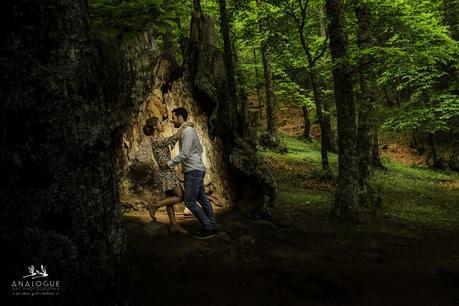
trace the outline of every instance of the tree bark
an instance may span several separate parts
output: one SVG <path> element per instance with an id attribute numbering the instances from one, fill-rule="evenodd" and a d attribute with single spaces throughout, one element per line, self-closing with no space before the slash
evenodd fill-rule
<path id="1" fill-rule="evenodd" d="M 212 19 L 195 11 L 192 20 L 191 44 L 190 45 L 185 67 L 193 72 L 189 73 L 191 86 L 200 94 L 195 98 L 207 100 L 215 105 L 209 118 L 215 118 L 216 127 L 213 135 L 220 138 L 223 146 L 224 162 L 228 164 L 229 176 L 228 191 L 234 195 L 234 203 L 238 203 L 237 208 L 249 215 L 260 215 L 269 207 L 274 205 L 277 192 L 277 185 L 274 178 L 266 164 L 256 153 L 256 144 L 251 137 L 240 137 L 236 132 L 237 128 L 228 114 L 234 113 L 230 108 L 234 105 L 228 105 L 230 100 L 230 92 L 226 73 L 221 73 L 221 67 L 225 65 L 224 55 L 217 49 Z"/>
<path id="2" fill-rule="evenodd" d="M 232 101 L 231 102 L 233 105 L 232 109 L 234 118 L 238 118 L 238 99 L 236 85 L 234 70 L 233 52 L 230 37 L 229 23 L 228 22 L 226 4 L 226 0 L 219 0 L 220 18 L 220 27 L 223 38 L 224 46 L 224 58 L 226 71 L 228 80 L 228 84 Z"/>
<path id="3" fill-rule="evenodd" d="M 193 5 L 194 11 L 197 11 L 202 13 L 201 0 L 193 0 Z"/>
<path id="4" fill-rule="evenodd" d="M 259 120 L 262 120 L 263 118 L 263 101 L 260 88 L 259 85 L 259 73 L 257 65 L 257 61 L 256 50 L 254 47 L 253 51 L 254 59 L 255 73 L 256 83 L 257 97 L 259 113 Z"/>
<path id="5" fill-rule="evenodd" d="M 330 46 L 333 63 L 333 72 L 334 88 L 337 116 L 339 167 L 338 184 L 332 211 L 333 216 L 344 219 L 353 219 L 356 215 L 356 208 L 358 191 L 356 145 L 355 103 L 354 99 L 352 78 L 350 66 L 348 59 L 348 41 L 347 34 L 344 27 L 344 9 L 342 0 L 326 0 L 326 9 L 328 20 L 328 31 L 330 38 Z"/>
<path id="6" fill-rule="evenodd" d="M 270 47 L 269 46 L 268 39 L 264 37 L 261 43 L 261 53 L 263 65 L 266 96 L 266 102 L 267 124 L 267 131 L 271 137 L 276 138 L 277 132 L 277 106 L 273 88 Z M 267 35 L 267 26 L 265 20 L 259 20 L 259 25 L 260 31 L 262 35 Z M 261 6 L 261 0 L 257 0 L 257 5 L 259 9 Z"/>
<path id="7" fill-rule="evenodd" d="M 379 144 L 378 130 L 377 127 L 374 131 L 374 138 L 372 151 L 371 158 L 371 165 L 373 168 L 386 169 L 382 163 L 380 155 Z"/>
<path id="8" fill-rule="evenodd" d="M 303 105 L 302 107 L 304 122 L 304 127 L 303 138 L 304 138 L 309 141 L 312 141 L 310 135 L 310 124 L 309 113 L 308 109 L 306 105 Z"/>
<path id="9" fill-rule="evenodd" d="M 444 168 L 441 160 L 438 155 L 437 144 L 436 145 L 435 135 L 431 133 L 429 133 L 429 136 L 428 136 L 431 149 L 432 164 L 432 168 L 435 169 L 442 169 Z"/>
<path id="10" fill-rule="evenodd" d="M 372 59 L 370 55 L 362 55 L 359 64 L 359 74 L 360 86 L 359 99 L 360 105 L 358 117 L 357 139 L 358 165 L 358 175 L 360 191 L 359 194 L 359 203 L 361 206 L 368 207 L 374 206 L 374 190 L 371 185 L 371 163 L 372 151 L 374 148 L 373 143 L 375 139 L 376 126 L 375 106 L 376 100 L 375 83 L 372 68 Z M 353 0 L 354 10 L 357 20 L 358 30 L 357 28 L 359 50 L 362 51 L 373 46 L 373 37 L 370 19 L 370 11 L 367 5 L 360 0 Z"/>
<path id="11" fill-rule="evenodd" d="M 167 25 L 163 36 L 164 44 L 164 52 L 170 56 L 170 58 L 175 60 L 175 52 L 173 44 L 172 29 L 173 28 L 169 25 Z"/>
<path id="12" fill-rule="evenodd" d="M 110 147 L 110 134 L 106 122 L 107 111 L 113 102 L 103 95 L 101 73 L 97 69 L 101 62 L 88 26 L 89 14 L 85 1 L 30 1 L 6 2 L 0 13 L 1 20 L 7 20 L 0 38 L 0 68 L 2 75 L 0 86 L 0 199 L 2 210 L 0 217 L 4 263 L 1 274 L 10 283 L 21 278 L 29 265 L 44 265 L 49 273 L 47 280 L 59 281 L 61 285 L 57 295 L 32 303 L 51 305 L 124 305 L 128 303 L 127 263 L 125 253 L 125 231 L 117 198 L 116 182 Z"/>

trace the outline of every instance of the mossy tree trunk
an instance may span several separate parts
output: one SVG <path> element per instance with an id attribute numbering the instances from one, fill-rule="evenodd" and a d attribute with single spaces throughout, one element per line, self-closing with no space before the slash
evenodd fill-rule
<path id="1" fill-rule="evenodd" d="M 370 207 L 376 205 L 374 190 L 371 185 L 371 170 L 372 152 L 374 148 L 375 133 L 377 129 L 375 111 L 376 96 L 375 87 L 375 80 L 372 68 L 372 57 L 364 51 L 373 46 L 373 36 L 372 32 L 370 10 L 366 3 L 360 0 L 353 0 L 354 10 L 357 20 L 358 45 L 362 54 L 360 58 L 359 67 L 359 79 L 360 83 L 359 98 L 360 105 L 359 106 L 357 134 L 358 168 L 358 175 L 360 191 L 359 194 L 359 205 L 366 207 Z"/>
<path id="2" fill-rule="evenodd" d="M 352 78 L 350 66 L 348 59 L 348 40 L 344 25 L 344 9 L 342 0 L 326 0 L 326 9 L 328 20 L 328 31 L 330 38 L 330 46 L 333 63 L 333 72 L 334 88 L 337 116 L 339 166 L 338 183 L 332 213 L 333 216 L 344 219 L 351 219 L 356 217 L 357 196 L 359 190 L 357 176 L 356 135 L 356 124 L 355 105 Z"/>

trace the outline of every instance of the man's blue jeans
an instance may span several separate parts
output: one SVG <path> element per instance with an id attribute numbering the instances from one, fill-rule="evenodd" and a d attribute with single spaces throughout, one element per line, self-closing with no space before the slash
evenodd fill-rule
<path id="1" fill-rule="evenodd" d="M 184 183 L 185 187 L 184 202 L 186 207 L 193 213 L 200 223 L 205 230 L 216 230 L 216 222 L 214 214 L 213 209 L 207 197 L 204 186 L 204 180 L 205 172 L 198 170 L 192 170 L 184 173 Z M 197 205 L 196 201 L 198 201 L 201 206 Z"/>

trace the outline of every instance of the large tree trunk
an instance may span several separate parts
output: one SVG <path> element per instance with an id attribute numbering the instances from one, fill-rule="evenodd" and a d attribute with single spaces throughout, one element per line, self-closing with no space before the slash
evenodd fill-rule
<path id="1" fill-rule="evenodd" d="M 269 44 L 266 36 L 261 43 L 261 53 L 263 65 L 266 96 L 266 102 L 267 124 L 267 131 L 271 137 L 276 138 L 277 130 L 277 105 L 274 93 L 271 63 L 271 57 Z M 267 26 L 265 20 L 260 20 L 259 23 L 260 32 L 264 35 L 267 34 Z M 257 0 L 257 5 L 260 9 L 261 4 L 261 0 Z"/>
<path id="2" fill-rule="evenodd" d="M 47 281 L 60 281 L 59 295 L 26 297 L 14 296 L 14 304 L 31 303 L 47 305 L 123 305 L 127 302 L 127 270 L 125 254 L 125 232 L 121 221 L 120 208 L 117 201 L 116 186 L 110 148 L 110 134 L 105 123 L 105 113 L 110 107 L 110 101 L 103 96 L 97 66 L 100 62 L 89 31 L 86 1 L 61 0 L 57 1 L 20 1 L 2 6 L 0 14 L 5 23 L 0 39 L 0 68 L 2 75 L 0 86 L 0 198 L 2 204 L 1 229 L 4 262 L 2 266 L 2 274 L 9 283 L 22 279 L 29 266 L 45 266 L 48 274 Z"/>
<path id="3" fill-rule="evenodd" d="M 335 99 L 337 112 L 338 145 L 339 165 L 338 184 L 332 211 L 332 215 L 340 218 L 349 219 L 355 217 L 358 191 L 356 145 L 355 106 L 351 71 L 348 59 L 348 40 L 344 25 L 344 9 L 342 0 L 326 0 L 326 6 L 327 16 L 329 20 L 328 26 L 328 30 L 330 38 L 330 46 L 332 58 L 334 64 L 333 73 Z"/>
<path id="4" fill-rule="evenodd" d="M 359 100 L 360 104 L 358 118 L 357 138 L 358 166 L 358 175 L 360 191 L 359 196 L 359 205 L 366 207 L 374 206 L 376 202 L 374 195 L 374 190 L 371 185 L 371 160 L 373 147 L 373 141 L 375 140 L 376 124 L 375 108 L 376 98 L 375 85 L 372 68 L 372 60 L 370 55 L 362 55 L 360 59 L 359 68 L 360 89 Z M 373 46 L 373 37 L 370 19 L 370 12 L 368 6 L 360 0 L 353 0 L 355 14 L 357 18 L 358 28 L 358 45 L 361 51 Z"/>
<path id="5" fill-rule="evenodd" d="M 209 111 L 209 121 L 215 125 L 210 124 L 209 132 L 214 138 L 219 137 L 224 148 L 224 163 L 227 163 L 230 173 L 229 177 L 234 196 L 233 200 L 241 211 L 249 215 L 264 215 L 267 207 L 274 205 L 277 191 L 277 185 L 269 169 L 256 153 L 256 143 L 249 137 L 242 138 L 238 133 L 237 123 L 228 115 L 234 112 L 230 109 L 235 106 L 227 101 L 231 101 L 228 74 L 224 71 L 225 65 L 224 55 L 217 49 L 213 22 L 212 18 L 194 11 L 192 19 L 192 28 L 190 41 L 185 46 L 185 76 L 189 81 L 197 100 L 206 101 L 206 105 L 215 105 Z"/>

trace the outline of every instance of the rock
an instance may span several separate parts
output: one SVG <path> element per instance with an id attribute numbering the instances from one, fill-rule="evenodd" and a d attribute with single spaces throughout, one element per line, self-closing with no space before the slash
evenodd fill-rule
<path id="1" fill-rule="evenodd" d="M 228 233 L 224 232 L 220 232 L 217 234 L 217 238 L 224 241 L 229 242 L 233 241 L 232 240 L 230 236 L 229 237 Z"/>
<path id="2" fill-rule="evenodd" d="M 169 232 L 167 226 L 164 224 L 153 221 L 143 226 L 143 229 L 149 236 L 154 237 L 164 236 L 168 236 Z"/>

